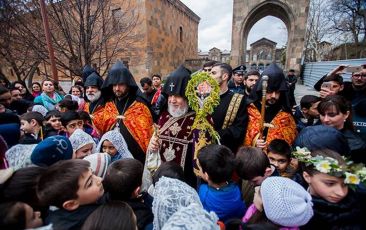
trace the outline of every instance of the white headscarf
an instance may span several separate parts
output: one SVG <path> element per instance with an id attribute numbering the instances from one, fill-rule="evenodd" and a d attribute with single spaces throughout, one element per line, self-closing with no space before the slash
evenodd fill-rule
<path id="1" fill-rule="evenodd" d="M 219 230 L 220 228 L 216 221 L 220 220 L 214 212 L 209 213 L 201 207 L 195 203 L 191 203 L 188 207 L 183 207 L 173 214 L 163 226 L 162 230 L 189 230 L 193 229 L 200 230 Z"/>
<path id="2" fill-rule="evenodd" d="M 102 145 L 105 140 L 106 140 L 110 141 L 117 150 L 118 154 L 122 155 L 121 156 L 121 160 L 123 158 L 134 158 L 129 150 L 125 140 L 122 135 L 118 130 L 111 130 L 104 134 L 98 144 L 97 149 L 98 152 L 103 152 L 102 149 Z"/>
<path id="3" fill-rule="evenodd" d="M 70 142 L 71 142 L 74 153 L 75 152 L 84 146 L 88 144 L 93 144 L 92 153 L 92 154 L 95 153 L 96 145 L 92 137 L 81 129 L 76 129 L 73 133 L 69 138 Z"/>
<path id="4" fill-rule="evenodd" d="M 32 107 L 32 111 L 34 112 L 38 112 L 41 113 L 43 117 L 45 117 L 48 111 L 44 106 L 40 105 L 35 105 Z"/>
<path id="5" fill-rule="evenodd" d="M 6 151 L 5 156 L 9 164 L 9 167 L 11 167 L 15 170 L 22 168 L 33 166 L 34 166 L 31 160 L 31 156 L 34 149 L 37 145 L 38 144 L 17 144 Z"/>
<path id="6" fill-rule="evenodd" d="M 203 207 L 199 197 L 196 191 L 191 187 L 187 184 L 177 179 L 170 178 L 166 177 L 161 177 L 155 186 L 153 205 L 152 210 L 154 215 L 153 226 L 153 230 L 160 230 L 172 215 L 182 207 L 186 207 L 193 203 L 197 204 L 201 208 Z"/>

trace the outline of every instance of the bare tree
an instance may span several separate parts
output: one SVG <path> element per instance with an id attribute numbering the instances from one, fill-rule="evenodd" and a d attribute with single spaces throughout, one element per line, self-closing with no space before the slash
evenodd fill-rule
<path id="1" fill-rule="evenodd" d="M 328 38 L 329 34 L 329 22 L 327 17 L 325 17 L 325 13 L 327 10 L 328 2 L 321 0 L 311 0 L 310 5 L 308 18 L 306 35 L 305 44 L 305 55 L 306 61 L 314 62 L 315 61 L 321 61 L 323 56 L 329 51 L 323 48 L 324 41 Z"/>
<path id="2" fill-rule="evenodd" d="M 84 65 L 96 65 L 103 75 L 110 65 L 110 62 L 117 56 L 128 56 L 126 52 L 130 53 L 133 49 L 141 36 L 135 30 L 140 22 L 139 11 L 133 1 L 128 0 L 120 1 L 119 5 L 114 5 L 111 0 L 48 0 L 47 5 L 51 31 L 52 41 L 54 48 L 57 68 L 67 76 L 81 75 L 81 70 Z M 15 1 L 5 0 L 8 9 L 9 19 L 3 25 L 9 29 L 9 35 L 19 37 L 16 45 L 13 39 L 9 40 L 10 46 L 17 47 L 22 51 L 29 50 L 33 57 L 23 61 L 29 65 L 36 61 L 35 66 L 41 63 L 49 64 L 45 41 L 43 33 L 39 2 L 38 0 L 17 0 Z M 3 53 L 9 60 L 13 60 L 14 56 L 20 56 L 12 49 L 8 50 L 12 52 Z M 17 60 L 14 64 L 17 66 L 21 65 Z M 7 38 L 1 38 L 2 41 Z"/>
<path id="3" fill-rule="evenodd" d="M 364 39 L 366 35 L 365 24 L 365 18 L 366 16 L 363 10 L 366 6 L 365 0 L 335 0 L 330 2 L 330 7 L 328 13 L 328 17 L 331 23 L 331 28 L 333 32 L 342 36 L 345 35 L 349 35 L 357 47 L 359 44 L 360 38 L 363 34 Z"/>

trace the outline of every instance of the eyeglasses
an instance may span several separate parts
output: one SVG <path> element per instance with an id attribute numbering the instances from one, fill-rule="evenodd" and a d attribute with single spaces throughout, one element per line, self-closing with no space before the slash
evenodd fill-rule
<path id="1" fill-rule="evenodd" d="M 352 75 L 352 77 L 357 78 L 366 78 L 366 74 L 356 74 Z"/>
<path id="2" fill-rule="evenodd" d="M 211 68 L 203 68 L 203 71 L 205 72 L 209 72 L 213 69 Z"/>

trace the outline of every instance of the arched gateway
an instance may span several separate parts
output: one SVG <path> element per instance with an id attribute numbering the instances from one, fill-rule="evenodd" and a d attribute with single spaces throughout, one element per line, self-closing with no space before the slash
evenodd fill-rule
<path id="1" fill-rule="evenodd" d="M 292 68 L 298 70 L 300 69 L 300 64 L 304 49 L 304 44 L 309 5 L 310 0 L 233 0 L 233 16 L 232 35 L 231 58 L 231 66 L 237 66 L 245 62 L 248 36 L 250 30 L 255 23 L 264 17 L 269 16 L 273 16 L 282 20 L 287 27 L 288 35 L 288 39 L 286 56 L 287 58 L 285 66 L 286 70 Z M 272 27 L 268 24 L 268 28 Z"/>

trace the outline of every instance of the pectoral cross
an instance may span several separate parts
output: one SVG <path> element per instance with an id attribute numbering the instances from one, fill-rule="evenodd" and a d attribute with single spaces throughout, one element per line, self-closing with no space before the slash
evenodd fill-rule
<path id="1" fill-rule="evenodd" d="M 170 91 L 173 91 L 173 88 L 176 86 L 172 83 L 168 86 L 170 86 Z"/>

